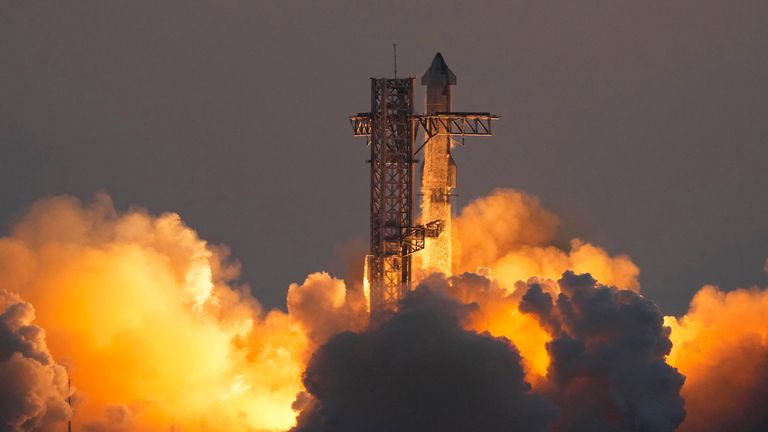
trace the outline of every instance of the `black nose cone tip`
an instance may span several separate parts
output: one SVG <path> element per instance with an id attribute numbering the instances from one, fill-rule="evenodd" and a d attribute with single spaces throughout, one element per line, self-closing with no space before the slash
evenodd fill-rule
<path id="1" fill-rule="evenodd" d="M 449 68 L 440 52 L 438 52 L 435 56 L 429 68 L 422 77 L 421 81 L 422 85 L 431 86 L 435 85 L 439 86 L 452 85 L 456 85 L 456 76 Z"/>

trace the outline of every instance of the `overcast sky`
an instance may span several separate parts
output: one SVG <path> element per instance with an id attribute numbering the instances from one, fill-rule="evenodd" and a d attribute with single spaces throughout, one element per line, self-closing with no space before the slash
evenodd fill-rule
<path id="1" fill-rule="evenodd" d="M 627 253 L 640 266 L 643 291 L 669 313 L 683 312 L 693 292 L 707 282 L 727 288 L 768 283 L 763 267 L 768 251 L 768 1 L 500 1 L 496 2 L 348 1 L 89 1 L 43 2 L 0 0 L 0 222 L 4 234 L 22 210 L 41 196 L 68 193 L 88 200 L 96 191 L 108 191 L 118 207 L 143 206 L 155 212 L 175 211 L 206 240 L 229 245 L 244 267 L 244 277 L 264 304 L 283 307 L 286 287 L 311 272 L 330 268 L 339 271 L 339 248 L 354 240 L 367 242 L 369 176 L 365 143 L 352 137 L 346 116 L 369 109 L 369 77 L 392 75 L 392 42 L 398 42 L 398 73 L 421 76 L 438 50 L 459 78 L 454 94 L 454 111 L 491 111 L 501 116 L 492 139 L 477 139 L 454 153 L 459 169 L 459 205 L 499 187 L 514 187 L 536 196 L 563 221 L 563 241 L 575 235 L 618 253 Z"/>

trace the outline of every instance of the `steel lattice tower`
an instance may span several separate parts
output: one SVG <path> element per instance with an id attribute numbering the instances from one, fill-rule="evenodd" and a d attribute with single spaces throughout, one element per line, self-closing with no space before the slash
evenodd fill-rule
<path id="1" fill-rule="evenodd" d="M 372 314 L 382 312 L 393 311 L 407 286 L 410 280 L 411 265 L 406 244 L 403 240 L 404 229 L 412 226 L 413 178 L 413 153 L 414 131 L 412 126 L 414 79 L 371 79 L 372 100 L 371 111 L 371 209 L 370 244 L 372 257 L 369 263 L 370 285 L 370 305 Z"/>

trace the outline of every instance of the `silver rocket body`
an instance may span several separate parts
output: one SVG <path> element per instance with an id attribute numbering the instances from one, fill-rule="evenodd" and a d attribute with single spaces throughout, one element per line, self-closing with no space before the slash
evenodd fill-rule
<path id="1" fill-rule="evenodd" d="M 456 186 L 456 166 L 451 155 L 451 140 L 447 130 L 429 139 L 424 147 L 421 184 L 422 200 L 422 223 L 437 220 L 443 220 L 445 224 L 442 232 L 438 237 L 427 239 L 422 257 L 421 271 L 425 273 L 439 272 L 451 275 L 451 196 Z M 437 53 L 430 67 L 422 77 L 421 83 L 426 87 L 426 98 L 425 115 L 437 115 L 451 112 L 451 87 L 456 84 L 456 76 L 448 67 L 441 54 Z"/>

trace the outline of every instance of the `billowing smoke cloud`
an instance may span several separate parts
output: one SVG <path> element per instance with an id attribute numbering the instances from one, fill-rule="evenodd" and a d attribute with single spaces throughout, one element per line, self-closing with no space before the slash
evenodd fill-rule
<path id="1" fill-rule="evenodd" d="M 366 313 L 360 293 L 324 272 L 288 287 L 288 312 L 262 310 L 247 286 L 237 282 L 239 270 L 224 248 L 206 244 L 174 214 L 152 215 L 138 208 L 119 214 L 105 195 L 85 207 L 73 198 L 61 197 L 38 201 L 0 244 L 0 324 L 0 419 L 8 430 L 45 430 L 60 424 L 72 415 L 66 402 L 68 373 L 75 389 L 74 429 L 91 432 L 124 431 L 279 431 L 296 425 L 296 407 L 302 411 L 298 430 L 375 430 L 378 425 L 389 429 L 500 430 L 514 423 L 512 430 L 585 431 L 671 431 L 682 419 L 681 376 L 670 364 L 687 376 L 682 392 L 689 413 L 679 430 L 684 432 L 747 431 L 767 430 L 762 405 L 768 393 L 768 294 L 756 289 L 723 293 L 709 286 L 696 295 L 688 315 L 679 319 L 667 318 L 674 346 L 666 364 L 670 336 L 655 305 L 636 293 L 638 269 L 630 259 L 574 239 L 568 252 L 552 246 L 558 220 L 529 196 L 502 189 L 469 205 L 454 224 L 455 276 L 430 275 L 390 321 L 375 329 L 365 329 Z M 595 275 L 603 284 L 631 289 L 621 290 L 598 284 L 590 277 L 567 272 L 558 283 L 552 281 L 568 270 Z"/>
<path id="2" fill-rule="evenodd" d="M 310 274 L 302 285 L 295 283 L 290 285 L 287 297 L 287 304 L 290 317 L 303 326 L 312 344 L 313 348 L 326 341 L 333 335 L 345 331 L 360 331 L 367 325 L 368 321 L 367 307 L 359 299 L 351 296 L 342 280 L 331 277 L 327 272 Z"/>
<path id="3" fill-rule="evenodd" d="M 336 336 L 314 353 L 304 376 L 304 383 L 311 396 L 302 398 L 297 405 L 303 409 L 296 432 L 345 431 L 486 430 L 544 431 L 546 423 L 554 416 L 556 410 L 542 398 L 532 392 L 529 384 L 525 382 L 520 356 L 508 340 L 462 329 L 461 323 L 471 311 L 471 307 L 455 301 L 435 290 L 423 285 L 406 298 L 399 313 L 378 327 L 359 333 L 344 332 Z"/>
<path id="4" fill-rule="evenodd" d="M 71 411 L 67 402 L 68 392 L 67 374 L 64 368 L 54 362 L 47 348 L 44 330 L 33 323 L 35 313 L 32 306 L 15 295 L 4 290 L 0 290 L 0 430 L 14 432 L 40 430 L 50 430 L 56 427 L 64 427 L 63 423 L 71 417 Z"/>
<path id="5" fill-rule="evenodd" d="M 543 208 L 537 199 L 512 189 L 497 189 L 487 196 L 476 200 L 467 205 L 453 223 L 453 273 L 475 272 L 483 268 L 491 269 L 491 277 L 498 280 L 502 286 L 511 291 L 517 281 L 525 281 L 532 277 L 555 280 L 566 270 L 572 270 L 578 273 L 589 273 L 606 284 L 639 291 L 638 268 L 626 255 L 611 256 L 604 250 L 578 239 L 571 240 L 571 251 L 564 251 L 552 245 L 559 223 L 557 217 Z"/>
<path id="6" fill-rule="evenodd" d="M 85 208 L 74 198 L 60 197 L 38 201 L 13 229 L 11 237 L 0 239 L 0 280 L 9 291 L 19 294 L 35 306 L 41 327 L 46 329 L 52 357 L 67 365 L 79 401 L 74 418 L 74 430 L 103 431 L 123 430 L 166 431 L 172 428 L 199 431 L 244 430 L 286 430 L 295 423 L 295 414 L 290 405 L 302 389 L 301 376 L 311 343 L 300 322 L 279 311 L 265 312 L 250 295 L 248 287 L 237 284 L 238 267 L 227 259 L 226 250 L 206 244 L 174 214 L 152 215 L 138 208 L 122 214 L 116 213 L 108 197 L 102 195 Z M 12 347 L 21 354 L 6 354 L 4 369 L 15 367 L 21 372 L 5 372 L 15 386 L 51 381 L 47 386 L 29 387 L 26 393 L 5 385 L 0 388 L 4 408 L 28 393 L 32 405 L 17 409 L 17 416 L 27 415 L 31 420 L 64 410 L 60 407 L 62 374 L 47 355 L 31 353 L 45 350 L 35 341 L 28 352 Z M 6 306 L 6 332 L 36 341 L 34 327 L 28 327 L 27 306 Z"/>
<path id="7" fill-rule="evenodd" d="M 474 273 L 463 273 L 463 274 L 446 278 L 442 275 L 434 274 L 425 279 L 422 283 L 446 293 L 452 298 L 460 302 L 474 305 L 462 322 L 465 329 L 480 332 L 488 332 L 495 337 L 505 337 L 513 341 L 522 356 L 528 380 L 535 386 L 546 374 L 549 358 L 545 345 L 550 340 L 550 336 L 535 317 L 520 311 L 519 304 L 522 294 L 527 286 L 523 283 L 519 283 L 510 291 L 499 285 L 498 280 Z"/>
<path id="8" fill-rule="evenodd" d="M 685 378 L 666 362 L 665 357 L 671 350 L 670 329 L 663 324 L 663 317 L 656 305 L 634 292 L 600 285 L 588 274 L 577 275 L 569 271 L 558 281 L 559 294 L 532 283 L 523 296 L 519 309 L 536 316 L 553 338 L 546 346 L 551 358 L 546 393 L 551 395 L 562 412 L 553 425 L 552 431 L 582 431 L 671 432 L 684 420 L 685 412 L 680 392 Z"/>
<path id="9" fill-rule="evenodd" d="M 432 274 L 404 301 L 400 312 L 377 328 L 360 333 L 342 333 L 316 351 L 303 377 L 311 397 L 302 397 L 297 404 L 303 411 L 297 431 L 356 430 L 511 430 L 655 432 L 673 432 L 686 416 L 680 391 L 685 378 L 665 360 L 671 348 L 670 331 L 656 305 L 634 292 L 598 284 L 589 274 L 577 275 L 569 270 L 557 283 L 547 280 L 532 280 L 527 284 L 519 283 L 511 293 L 483 275 L 467 273 L 449 278 Z M 515 346 L 520 340 L 525 344 L 539 343 L 544 352 L 545 375 L 527 374 Z M 510 335 L 512 346 L 507 339 L 490 335 L 502 333 Z M 525 382 L 533 378 L 534 390 Z"/>
<path id="10" fill-rule="evenodd" d="M 678 319 L 669 316 L 666 321 L 672 328 L 673 349 L 669 359 L 687 377 L 683 392 L 688 412 L 688 416 L 679 430 L 683 432 L 722 432 L 729 431 L 752 432 L 768 430 L 768 413 L 765 408 L 768 400 L 768 290 L 755 288 L 737 290 L 726 293 L 712 286 L 707 286 L 698 292 L 691 303 L 688 314 Z"/>

